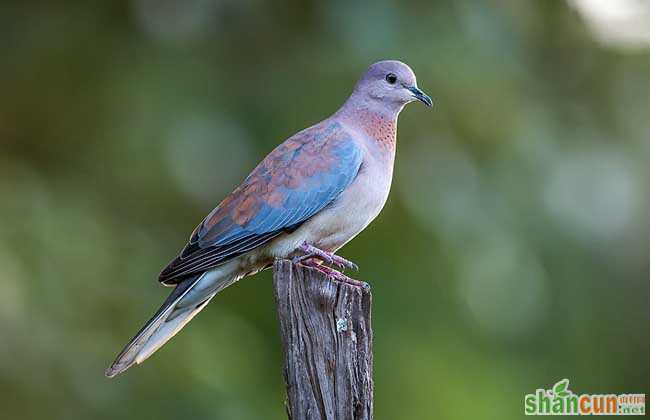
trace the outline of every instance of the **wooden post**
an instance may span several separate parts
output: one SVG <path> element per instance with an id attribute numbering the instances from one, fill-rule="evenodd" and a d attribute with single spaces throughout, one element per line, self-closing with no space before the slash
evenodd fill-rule
<path id="1" fill-rule="evenodd" d="M 373 416 L 372 347 L 371 312 L 371 294 L 369 288 L 357 287 L 334 279 L 314 269 L 295 264 L 287 260 L 277 260 L 274 265 L 274 287 L 285 359 L 284 374 L 287 391 L 287 411 L 290 420 L 371 420 Z"/>

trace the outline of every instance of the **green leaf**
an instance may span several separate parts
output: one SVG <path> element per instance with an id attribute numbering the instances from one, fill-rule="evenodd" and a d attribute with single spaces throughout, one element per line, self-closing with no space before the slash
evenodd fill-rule
<path id="1" fill-rule="evenodd" d="M 565 378 L 565 379 L 558 381 L 553 387 L 553 393 L 558 397 L 563 398 L 561 397 L 566 397 L 570 395 L 570 393 L 568 389 L 569 380 Z"/>

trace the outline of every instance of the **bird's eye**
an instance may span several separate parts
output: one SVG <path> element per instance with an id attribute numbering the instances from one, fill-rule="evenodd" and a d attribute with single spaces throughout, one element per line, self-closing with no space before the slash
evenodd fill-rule
<path id="1" fill-rule="evenodd" d="M 388 83 L 391 84 L 395 84 L 397 80 L 397 76 L 396 75 L 392 73 L 388 73 L 385 78 Z"/>

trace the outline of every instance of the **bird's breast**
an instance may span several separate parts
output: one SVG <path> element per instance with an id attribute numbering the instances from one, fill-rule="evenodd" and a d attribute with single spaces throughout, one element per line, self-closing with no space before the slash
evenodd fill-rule
<path id="1" fill-rule="evenodd" d="M 323 249 L 335 251 L 341 247 L 368 226 L 369 223 L 377 217 L 387 200 L 392 180 L 392 162 L 375 159 L 371 156 L 366 156 L 357 176 L 350 186 L 333 203 L 303 225 L 296 233 L 305 237 L 305 241 Z"/>

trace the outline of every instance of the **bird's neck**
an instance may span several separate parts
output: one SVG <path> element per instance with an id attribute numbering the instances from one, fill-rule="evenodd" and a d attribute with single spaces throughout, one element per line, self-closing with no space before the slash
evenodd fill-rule
<path id="1" fill-rule="evenodd" d="M 336 116 L 364 133 L 380 147 L 384 151 L 393 154 L 396 146 L 397 120 L 402 107 L 396 110 L 388 109 L 384 106 L 378 106 L 371 102 L 363 102 L 348 100 L 337 113 Z"/>

